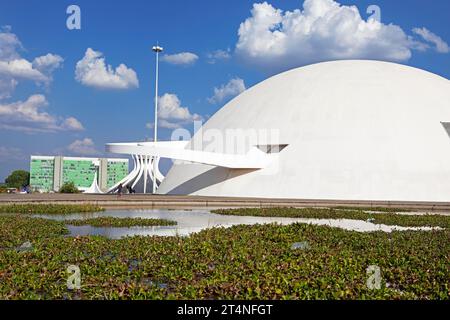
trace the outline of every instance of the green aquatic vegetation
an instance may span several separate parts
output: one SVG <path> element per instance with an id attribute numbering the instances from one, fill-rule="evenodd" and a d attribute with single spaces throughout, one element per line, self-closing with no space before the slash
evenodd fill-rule
<path id="1" fill-rule="evenodd" d="M 380 215 L 374 215 L 375 223 L 381 224 L 392 225 L 406 226 L 415 227 L 425 226 L 434 227 L 440 227 L 450 229 L 450 216 L 442 215 L 429 214 L 419 215 L 411 215 L 389 214 L 382 214 Z"/>
<path id="2" fill-rule="evenodd" d="M 51 204 L 11 204 L 9 205 L 0 205 L 0 213 L 10 213 L 33 214 L 61 214 L 84 213 L 104 211 L 104 208 L 94 205 L 87 204 L 79 205 L 73 205 Z"/>
<path id="3" fill-rule="evenodd" d="M 176 222 L 164 219 L 155 219 L 133 218 L 128 218 L 106 217 L 96 217 L 98 218 L 80 219 L 68 220 L 64 220 L 65 224 L 78 226 L 89 225 L 95 227 L 122 227 L 145 226 L 165 226 L 176 225 Z"/>
<path id="4" fill-rule="evenodd" d="M 68 233 L 68 231 L 63 223 L 55 221 L 51 221 L 44 219 L 27 217 L 27 216 L 16 215 L 14 216 L 0 216 L 0 248 L 5 249 L 19 246 L 28 241 L 32 243 L 36 241 L 48 238 L 60 236 Z"/>
<path id="5" fill-rule="evenodd" d="M 341 206 L 337 206 L 335 207 L 331 207 L 331 209 L 342 210 L 351 210 L 364 211 L 383 212 L 389 212 L 393 213 L 398 212 L 412 212 L 410 211 L 412 210 L 403 208 L 385 207 L 355 207 Z"/>
<path id="6" fill-rule="evenodd" d="M 428 232 L 416 231 L 385 233 L 381 232 L 361 233 L 323 226 L 296 224 L 285 226 L 275 225 L 236 226 L 229 228 L 213 228 L 185 237 L 129 237 L 115 240 L 97 236 L 81 237 L 64 237 L 63 223 L 45 220 L 20 217 L 22 224 L 15 222 L 13 217 L 1 218 L 1 241 L 16 246 L 28 240 L 33 243 L 33 251 L 21 253 L 16 250 L 0 250 L 0 299 L 261 299 L 449 299 L 450 260 L 450 230 L 441 230 Z M 69 265 L 77 265 L 81 271 L 81 290 L 68 290 L 66 284 L 68 274 L 66 270 Z M 371 265 L 379 266 L 381 271 L 381 290 L 370 290 L 367 286 L 367 268 Z M 40 221 L 32 239 L 25 237 L 17 228 L 31 228 L 33 221 Z M 308 250 L 292 249 L 294 243 L 308 243 Z"/>
<path id="7" fill-rule="evenodd" d="M 349 211 L 323 208 L 278 208 L 247 208 L 225 209 L 216 209 L 211 212 L 224 215 L 245 216 L 276 217 L 303 218 L 313 218 L 336 219 L 348 218 L 359 219 L 366 219 L 373 216 L 363 211 L 359 211 L 353 210 Z"/>
<path id="8" fill-rule="evenodd" d="M 346 219 L 363 220 L 378 224 L 393 225 L 411 227 L 419 227 L 423 226 L 434 227 L 450 228 L 450 216 L 426 214 L 422 215 L 387 213 L 376 213 L 354 210 L 348 210 L 321 208 L 241 208 L 237 209 L 220 209 L 211 211 L 214 213 L 226 215 L 247 216 L 276 217 L 302 218 L 325 219 Z"/>

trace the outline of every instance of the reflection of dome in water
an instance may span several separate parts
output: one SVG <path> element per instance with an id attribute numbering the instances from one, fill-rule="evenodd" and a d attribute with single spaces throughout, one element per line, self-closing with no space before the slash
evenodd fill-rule
<path id="1" fill-rule="evenodd" d="M 272 137 L 258 136 L 258 145 L 288 145 L 278 153 L 278 160 L 261 169 L 238 169 L 194 163 L 175 163 L 159 188 L 157 193 L 255 197 L 319 199 L 450 201 L 450 138 L 446 131 L 446 122 L 450 122 L 450 82 L 446 79 L 418 69 L 391 63 L 372 61 L 337 61 L 317 64 L 292 70 L 273 77 L 253 87 L 231 101 L 209 119 L 203 127 L 204 146 L 208 145 L 205 133 L 212 129 L 225 135 L 227 129 L 279 130 L 279 138 L 276 142 Z"/>

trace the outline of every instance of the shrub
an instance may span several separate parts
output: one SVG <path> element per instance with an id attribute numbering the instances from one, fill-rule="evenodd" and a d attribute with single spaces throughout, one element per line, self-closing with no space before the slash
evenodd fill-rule
<path id="1" fill-rule="evenodd" d="M 61 193 L 80 193 L 80 192 L 73 182 L 65 182 L 61 187 L 59 191 Z"/>

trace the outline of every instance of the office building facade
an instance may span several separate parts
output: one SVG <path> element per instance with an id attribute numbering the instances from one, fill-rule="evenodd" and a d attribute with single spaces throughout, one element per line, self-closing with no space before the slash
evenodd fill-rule
<path id="1" fill-rule="evenodd" d="M 57 192 L 64 183 L 73 182 L 80 191 L 86 191 L 91 185 L 96 177 L 98 185 L 102 191 L 106 191 L 112 186 L 128 175 L 128 159 L 88 158 L 73 157 L 53 156 L 31 156 L 30 163 L 30 186 L 32 191 L 43 192 Z"/>

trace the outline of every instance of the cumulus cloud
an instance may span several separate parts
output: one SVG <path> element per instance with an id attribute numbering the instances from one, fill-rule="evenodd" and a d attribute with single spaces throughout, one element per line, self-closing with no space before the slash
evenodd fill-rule
<path id="1" fill-rule="evenodd" d="M 422 27 L 424 28 L 415 28 L 414 27 L 413 32 L 418 35 L 424 40 L 435 45 L 435 50 L 440 53 L 448 53 L 450 52 L 450 48 L 448 44 L 441 38 L 432 32 L 427 29 L 428 28 Z"/>
<path id="2" fill-rule="evenodd" d="M 199 58 L 196 54 L 189 52 L 181 52 L 183 53 L 179 53 L 170 55 L 164 55 L 161 57 L 161 61 L 176 65 L 191 65 L 195 63 Z"/>
<path id="3" fill-rule="evenodd" d="M 81 122 L 77 119 L 73 117 L 69 117 L 63 121 L 62 127 L 67 129 L 68 130 L 80 131 L 84 130 L 84 128 Z"/>
<path id="4" fill-rule="evenodd" d="M 213 104 L 220 103 L 229 98 L 234 97 L 246 90 L 246 87 L 243 79 L 242 79 L 238 77 L 232 79 L 227 83 L 222 85 L 222 86 L 214 88 L 214 94 L 212 97 L 208 98 L 208 101 Z"/>
<path id="5" fill-rule="evenodd" d="M 48 113 L 41 110 L 48 105 L 48 103 L 45 96 L 38 94 L 30 96 L 26 101 L 20 101 L 9 104 L 4 104 L 0 105 L 0 117 L 4 118 L 8 118 L 11 120 L 16 120 L 26 122 L 32 122 L 46 124 L 53 124 L 55 120 L 53 116 Z"/>
<path id="6" fill-rule="evenodd" d="M 42 72 L 46 73 L 50 73 L 52 72 L 61 66 L 64 60 L 61 56 L 49 53 L 49 54 L 35 58 L 32 65 L 34 68 Z"/>
<path id="7" fill-rule="evenodd" d="M 22 44 L 18 38 L 15 34 L 11 33 L 11 26 L 5 26 L 0 28 L 0 60 L 7 61 L 19 58 L 18 50 L 24 49 L 23 48 Z"/>
<path id="8" fill-rule="evenodd" d="M 251 12 L 251 16 L 240 25 L 238 33 L 239 38 L 235 50 L 237 56 L 248 64 L 263 68 L 269 72 L 276 72 L 295 67 L 328 60 L 351 59 L 371 59 L 398 62 L 407 61 L 412 56 L 412 50 L 425 50 L 427 46 L 405 33 L 399 26 L 392 24 L 385 24 L 374 19 L 363 20 L 357 7 L 342 5 L 333 0 L 305 0 L 302 8 L 284 12 L 267 3 L 255 3 Z"/>
<path id="9" fill-rule="evenodd" d="M 139 87 L 139 83 L 136 72 L 132 69 L 127 67 L 125 64 L 121 64 L 114 69 L 111 65 L 107 65 L 101 52 L 88 48 L 85 53 L 84 57 L 76 63 L 75 79 L 84 85 L 100 89 L 130 89 Z"/>
<path id="10" fill-rule="evenodd" d="M 32 63 L 25 59 L 17 59 L 9 61 L 0 61 L 0 76 L 4 77 L 8 79 L 21 79 L 32 80 L 38 82 L 48 82 L 50 79 L 41 72 L 33 67 Z"/>
<path id="11" fill-rule="evenodd" d="M 81 123 L 77 119 L 70 117 L 66 119 L 52 115 L 42 109 L 48 106 L 48 103 L 45 96 L 40 94 L 31 95 L 26 101 L 19 101 L 7 104 L 0 104 L 0 128 L 2 129 L 22 131 L 27 133 L 40 132 L 52 132 L 68 130 L 73 131 L 80 131 L 84 129 Z"/>
<path id="12" fill-rule="evenodd" d="M 197 114 L 192 114 L 187 107 L 183 107 L 180 100 L 176 94 L 166 93 L 158 98 L 158 127 L 169 129 L 174 129 L 179 128 L 186 124 L 190 122 L 203 120 L 201 116 Z M 146 126 L 148 128 L 152 128 L 154 127 L 153 123 L 147 123 Z"/>
<path id="13" fill-rule="evenodd" d="M 196 114 L 192 115 L 187 107 L 182 107 L 179 99 L 176 94 L 167 93 L 162 96 L 158 97 L 158 114 L 159 118 L 168 120 L 169 119 L 176 120 L 180 120 L 184 121 L 195 120 L 199 116 Z"/>
<path id="14" fill-rule="evenodd" d="M 230 49 L 224 50 L 219 50 L 221 49 L 214 51 L 207 54 L 207 62 L 210 64 L 214 64 L 219 61 L 228 60 L 231 58 L 231 51 Z"/>
<path id="15" fill-rule="evenodd" d="M 60 56 L 50 53 L 44 56 L 38 57 L 32 62 L 22 57 L 19 52 L 24 49 L 22 44 L 16 35 L 12 33 L 10 27 L 4 27 L 0 29 L 0 99 L 9 98 L 20 81 L 25 80 L 29 80 L 34 81 L 39 84 L 49 85 L 52 80 L 52 73 L 61 66 L 63 60 Z"/>
<path id="16" fill-rule="evenodd" d="M 70 144 L 67 148 L 70 151 L 75 154 L 80 155 L 91 155 L 89 156 L 95 155 L 100 153 L 96 150 L 95 145 L 92 139 L 90 138 L 85 138 L 81 140 L 76 140 Z"/>

